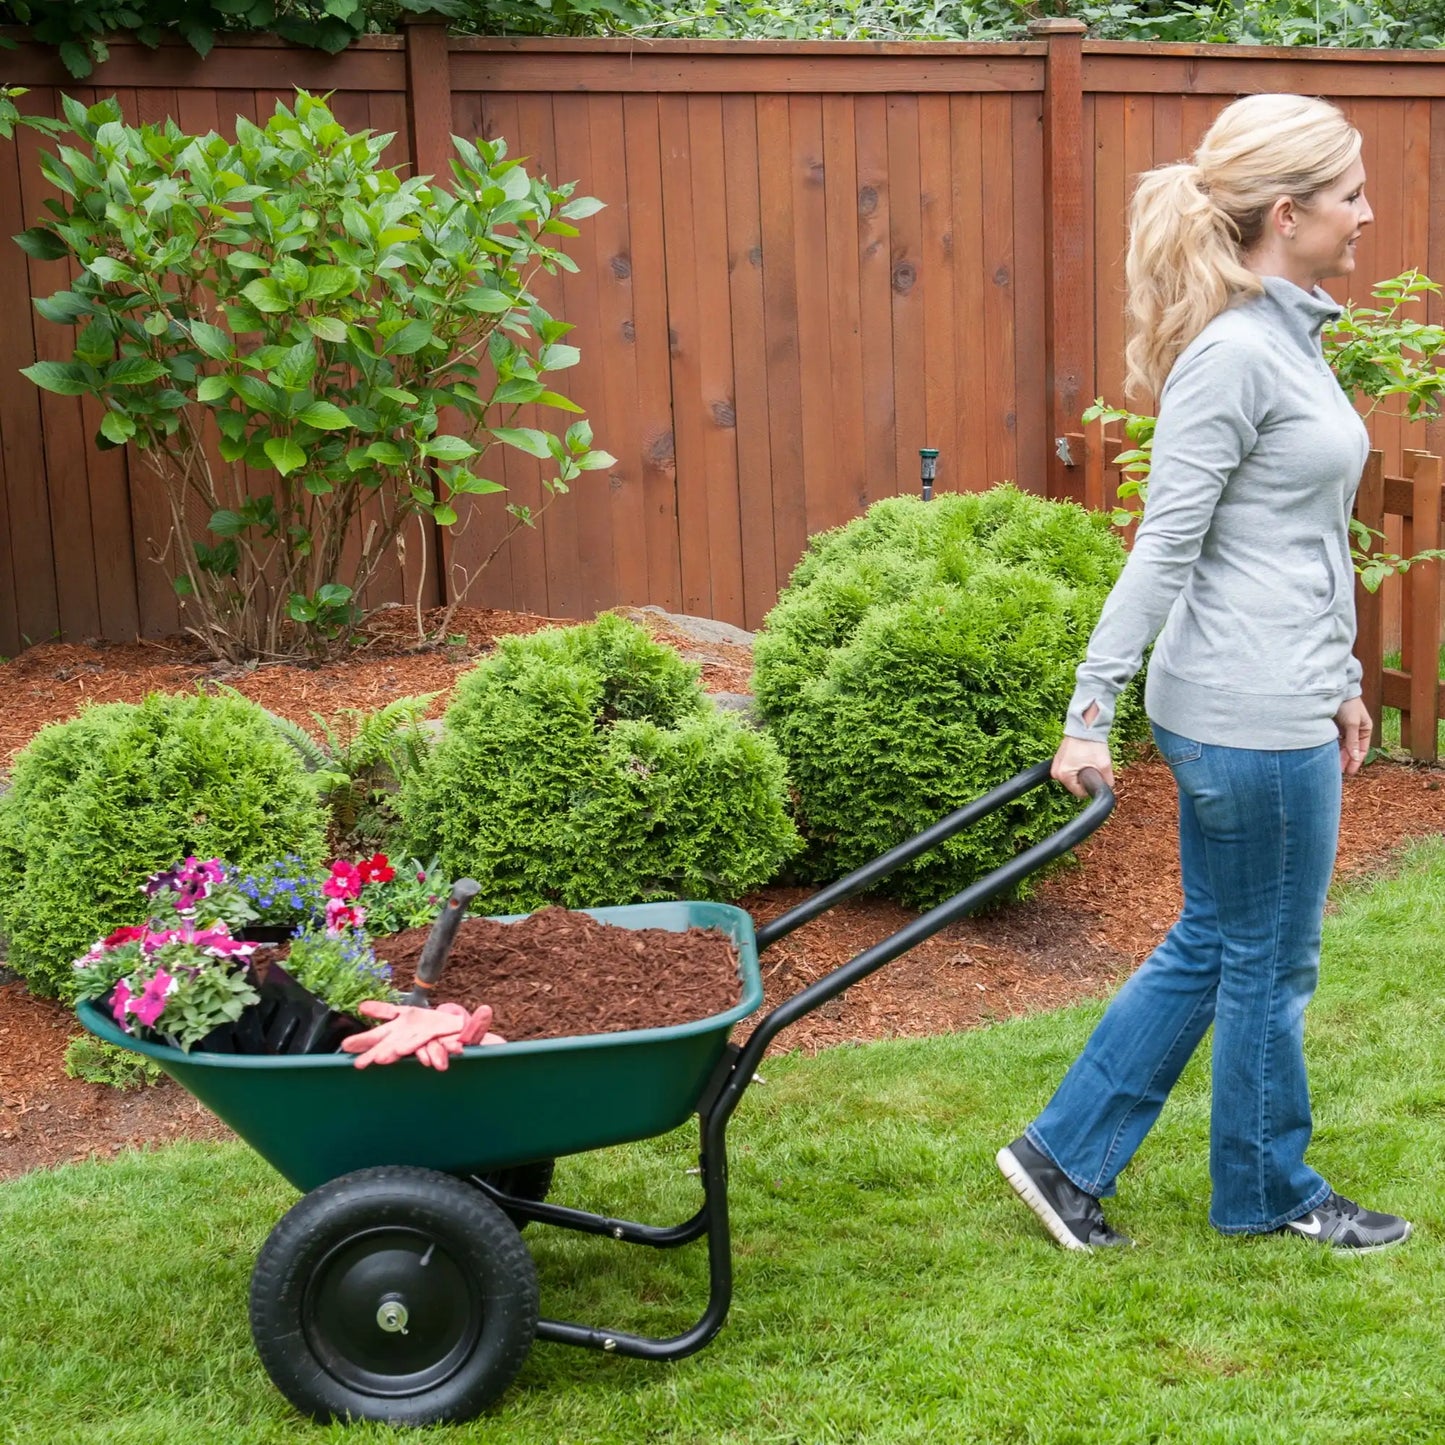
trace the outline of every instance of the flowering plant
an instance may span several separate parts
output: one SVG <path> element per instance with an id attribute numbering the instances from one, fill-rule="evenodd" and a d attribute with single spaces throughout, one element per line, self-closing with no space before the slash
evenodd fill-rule
<path id="1" fill-rule="evenodd" d="M 322 876 L 315 867 L 293 853 L 283 858 L 231 876 L 228 889 L 218 890 L 233 893 L 246 914 L 242 925 L 257 924 L 267 926 L 293 928 L 312 922 L 323 913 Z"/>
<path id="2" fill-rule="evenodd" d="M 384 876 L 364 885 L 361 894 L 371 932 L 380 936 L 431 924 L 445 901 L 450 887 L 435 857 L 427 864 L 413 857 L 407 867 L 398 871 L 388 867 Z"/>
<path id="3" fill-rule="evenodd" d="M 234 938 L 223 922 L 200 928 L 183 918 L 177 928 L 125 927 L 100 940 L 74 964 L 79 998 L 97 998 L 111 991 L 111 1011 L 118 1025 L 129 1034 L 172 1042 L 187 1051 L 216 1028 L 239 1018 L 243 1010 L 259 998 L 246 965 L 255 946 Z"/>
<path id="4" fill-rule="evenodd" d="M 344 926 L 321 928 L 308 924 L 293 936 L 285 966 L 290 975 L 312 993 L 325 1000 L 336 1011 L 355 1015 L 360 1004 L 365 1000 L 398 1001 L 401 995 L 389 985 L 392 972 L 390 965 L 378 959 L 367 936 L 358 928 Z"/>
<path id="5" fill-rule="evenodd" d="M 401 877 L 382 852 L 366 859 L 333 861 L 324 875 L 295 854 L 242 873 L 220 860 L 189 857 L 149 877 L 141 889 L 149 901 L 150 916 L 144 925 L 118 929 L 73 963 L 80 998 L 109 996 L 116 1023 L 135 1036 L 167 1040 L 187 1049 L 262 999 L 248 961 L 257 945 L 236 937 L 236 931 L 259 924 L 293 929 L 284 969 L 297 982 L 337 1012 L 354 1014 L 365 999 L 395 1002 L 401 996 L 390 987 L 391 967 L 377 958 L 365 925 L 388 932 L 430 921 L 447 888 L 435 866 L 414 862 L 410 873 Z"/>

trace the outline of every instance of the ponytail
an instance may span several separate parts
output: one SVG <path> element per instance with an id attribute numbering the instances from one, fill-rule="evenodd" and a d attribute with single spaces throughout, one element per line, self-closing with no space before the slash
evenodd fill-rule
<path id="1" fill-rule="evenodd" d="M 1304 205 L 1343 174 L 1358 156 L 1362 139 L 1337 108 L 1321 100 L 1289 95 L 1255 95 L 1236 101 L 1221 113 L 1198 146 L 1193 162 L 1160 167 L 1141 176 L 1130 208 L 1130 234 L 1126 261 L 1129 337 L 1126 347 L 1126 390 L 1130 396 L 1157 395 L 1180 353 L 1214 316 L 1239 300 L 1262 292 L 1260 278 L 1243 263 L 1243 255 L 1259 241 L 1270 209 L 1282 195 Z"/>

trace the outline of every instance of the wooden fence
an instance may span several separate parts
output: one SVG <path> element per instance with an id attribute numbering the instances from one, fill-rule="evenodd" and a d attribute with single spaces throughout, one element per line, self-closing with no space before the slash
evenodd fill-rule
<path id="1" fill-rule="evenodd" d="M 1007 478 L 1048 495 L 1082 498 L 1082 476 L 1059 461 L 1055 445 L 1096 393 L 1120 397 L 1124 204 L 1137 172 L 1188 153 L 1217 110 L 1238 92 L 1294 89 L 1335 97 L 1364 131 L 1376 223 L 1360 246 L 1359 279 L 1383 278 L 1414 264 L 1445 277 L 1445 98 L 1445 62 L 1433 53 L 1309 51 L 1084 43 L 1074 21 L 1043 21 L 1029 42 L 1002 46 L 449 39 L 433 25 L 363 41 L 335 58 L 260 38 L 219 45 L 204 62 L 184 48 L 119 44 L 86 87 L 70 82 L 50 51 L 25 44 L 0 56 L 0 80 L 33 88 L 26 105 L 54 113 L 62 89 L 87 100 L 116 93 L 128 117 L 226 130 L 238 114 L 261 119 L 296 86 L 329 93 L 343 122 L 396 133 L 388 159 L 442 171 L 451 134 L 502 136 L 535 167 L 609 203 L 570 247 L 581 269 L 544 287 L 543 302 L 574 324 L 584 361 L 564 379 L 618 466 L 584 479 L 535 532 L 520 533 L 475 586 L 477 602 L 580 617 L 608 604 L 649 602 L 756 626 L 812 533 L 844 522 L 879 497 L 917 486 L 919 446 L 940 448 L 939 489 L 979 488 Z M 93 449 L 94 409 L 13 380 L 0 387 L 0 653 L 44 637 L 159 635 L 177 625 L 168 579 L 145 559 L 166 530 L 153 485 L 134 455 Z M 10 253 L 0 266 L 0 328 L 9 367 L 68 354 L 68 332 L 34 317 L 29 300 L 63 285 L 67 266 Z M 35 222 L 45 193 L 30 132 L 0 149 L 0 236 Z M 491 551 L 503 522 L 499 498 L 483 498 L 447 558 L 464 569 Z M 1370 425 L 1392 470 L 1410 444 L 1445 450 L 1428 429 L 1376 416 Z M 522 503 L 540 492 L 535 462 L 509 455 L 501 478 Z"/>

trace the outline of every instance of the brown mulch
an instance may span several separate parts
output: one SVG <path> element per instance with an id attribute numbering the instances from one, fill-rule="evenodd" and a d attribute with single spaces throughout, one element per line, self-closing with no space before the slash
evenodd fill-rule
<path id="1" fill-rule="evenodd" d="M 1176 819 L 1172 779 L 1161 761 L 1147 757 L 1119 775 L 1119 807 L 1106 826 L 1079 850 L 1078 863 L 1043 880 L 1034 898 L 991 915 L 956 923 L 786 1031 L 776 1047 L 812 1050 L 852 1041 L 945 1033 L 1106 993 L 1148 954 L 1170 925 L 1181 901 L 1173 839 Z M 207 679 L 226 682 L 303 725 L 345 707 L 374 707 L 401 694 L 449 690 L 457 675 L 490 649 L 496 636 L 553 624 L 556 620 L 474 609 L 458 615 L 467 645 L 431 652 L 406 651 L 414 621 L 398 608 L 382 615 L 373 644 L 325 669 L 272 664 L 251 669 L 218 669 L 185 643 L 104 645 L 44 644 L 0 667 L 0 761 L 47 723 L 71 715 L 87 700 L 137 700 L 149 691 L 187 688 Z M 173 1139 L 222 1137 L 226 1131 L 189 1096 L 172 1084 L 127 1094 L 65 1078 L 60 1065 L 66 1040 L 78 1031 L 72 1016 L 53 1002 L 33 998 L 14 982 L 0 984 L 0 1180 L 31 1168 Z M 1445 830 L 1445 772 L 1380 761 L 1346 784 L 1337 878 L 1386 868 L 1406 841 Z M 852 899 L 777 943 L 762 959 L 769 1007 L 905 925 L 915 914 L 885 899 Z M 700 664 L 707 688 L 742 693 L 748 688 L 747 650 L 727 643 L 698 644 L 642 612 L 629 613 Z M 741 901 L 761 924 L 806 897 L 806 889 L 766 888 Z"/>
<path id="2" fill-rule="evenodd" d="M 680 931 L 618 928 L 560 908 L 546 908 L 510 925 L 479 917 L 461 922 L 434 994 L 438 1002 L 453 1001 L 473 1010 L 485 1003 L 493 1009 L 492 1030 L 513 1041 L 679 1026 L 724 1012 L 737 1005 L 740 995 L 736 951 L 722 934 L 697 928 Z M 378 953 L 392 964 L 394 987 L 409 991 L 430 929 L 416 928 L 378 941 Z"/>

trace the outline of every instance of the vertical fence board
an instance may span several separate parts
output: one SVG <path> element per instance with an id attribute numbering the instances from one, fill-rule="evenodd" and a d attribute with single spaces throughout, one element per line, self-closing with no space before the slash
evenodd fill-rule
<path id="1" fill-rule="evenodd" d="M 1038 199 L 1045 189 L 1041 128 L 1043 119 L 1041 96 L 1021 93 L 1012 98 L 1014 185 L 1012 224 L 1015 252 L 1013 333 L 1016 338 L 1013 411 L 1017 453 L 1015 476 L 1019 486 L 1043 496 L 1048 494 L 1049 459 L 1054 453 L 1054 433 L 1050 425 L 1049 368 L 1045 354 L 1045 313 L 1044 274 L 1046 259 L 1044 228 L 1036 222 Z M 1069 347 L 1068 328 L 1063 328 L 1060 339 Z M 1061 371 L 1069 367 L 1068 358 L 1059 357 Z M 1077 415 L 1065 419 L 1077 425 Z"/>
<path id="2" fill-rule="evenodd" d="M 0 386 L 0 467 L 6 499 L 5 526 L 0 545 L 5 554 L 13 610 L 0 614 L 0 652 L 9 654 L 30 643 L 47 639 L 60 629 L 60 622 L 39 389 L 11 371 Z M 49 294 L 33 282 L 27 265 L 14 252 L 0 268 L 0 329 L 13 359 L 28 365 L 35 354 L 35 330 L 50 325 L 35 314 L 30 297 Z M 21 147 L 0 144 L 0 236 L 8 237 L 28 228 L 35 219 L 23 205 L 20 185 Z"/>
<path id="3" fill-rule="evenodd" d="M 1382 692 L 1385 649 L 1383 599 L 1381 593 L 1367 591 L 1357 578 L 1355 583 L 1356 633 L 1355 655 L 1362 668 L 1361 684 L 1363 701 L 1375 725 L 1377 741 L 1382 723 Z M 1371 448 L 1356 497 L 1355 516 L 1368 527 L 1378 531 L 1384 530 L 1383 455 L 1377 448 Z"/>
<path id="4" fill-rule="evenodd" d="M 511 581 L 511 607 L 549 616 L 546 544 L 542 522 L 529 526 L 518 526 L 491 566 L 507 565 Z M 506 487 L 505 503 L 537 513 L 548 500 L 540 484 L 541 466 L 536 460 L 514 449 L 499 445 L 486 453 L 490 477 Z M 481 99 L 481 133 L 487 140 L 505 140 L 509 156 L 527 156 L 530 138 L 523 137 L 517 99 L 513 94 L 488 94 Z M 491 550 L 481 551 L 483 536 L 461 538 L 457 554 L 471 569 L 484 562 Z M 518 416 L 506 418 L 510 425 L 523 425 L 525 418 L 519 408 Z"/>
<path id="5" fill-rule="evenodd" d="M 813 95 L 794 95 L 788 99 L 790 144 L 789 166 L 794 233 L 803 462 L 802 481 L 806 530 L 809 535 L 837 524 L 853 514 L 850 500 L 840 487 L 835 455 L 833 371 L 831 351 L 830 282 L 827 248 L 818 245 L 827 228 L 827 204 L 821 98 Z"/>
<path id="6" fill-rule="evenodd" d="M 803 551 L 807 530 L 802 429 L 802 392 L 797 293 L 797 270 L 791 170 L 791 131 L 787 96 L 769 95 L 757 97 L 759 147 L 772 163 L 760 165 L 759 182 L 766 339 L 766 364 L 769 380 L 769 433 L 773 472 L 775 566 L 780 580 L 786 579 Z"/>
<path id="7" fill-rule="evenodd" d="M 1445 100 L 1434 99 L 1424 103 L 1428 111 L 1428 164 L 1425 181 L 1427 204 L 1427 240 L 1425 272 L 1433 278 L 1445 278 Z M 1425 430 L 1427 448 L 1438 455 L 1445 451 L 1445 424 L 1438 419 L 1427 424 Z M 1445 321 L 1445 298 L 1438 294 L 1427 297 L 1424 314 L 1428 323 L 1438 325 Z"/>
<path id="8" fill-rule="evenodd" d="M 622 97 L 602 94 L 591 98 L 592 153 L 590 169 L 578 191 L 605 201 L 604 209 L 584 224 L 594 239 L 598 283 L 598 339 L 602 352 L 613 358 L 602 373 L 602 408 L 592 419 L 595 445 L 618 458 L 609 472 L 589 474 L 585 485 L 608 490 L 615 601 L 637 605 L 649 603 L 645 505 L 634 320 L 635 295 Z"/>
<path id="9" fill-rule="evenodd" d="M 726 176 L 721 101 L 717 95 L 689 97 L 687 119 L 692 158 L 691 187 L 697 278 L 698 404 L 703 453 L 711 616 L 741 625 L 744 614 L 736 432 L 733 392 L 734 364 L 729 313 Z"/>
<path id="10" fill-rule="evenodd" d="M 667 313 L 667 286 L 661 168 L 661 139 L 657 96 L 628 96 L 623 101 L 634 283 L 635 350 L 644 442 L 644 486 L 649 586 L 652 602 L 675 609 L 681 605 L 682 584 L 679 548 L 673 405 Z"/>
<path id="11" fill-rule="evenodd" d="M 95 541 L 91 522 L 87 464 L 89 447 L 79 398 L 46 392 L 39 394 L 51 533 L 55 541 L 54 561 L 61 634 L 74 640 L 99 634 L 101 620 L 96 579 Z M 35 131 L 17 130 L 14 140 L 19 156 L 21 198 L 28 225 L 42 219 L 42 200 L 55 192 L 41 175 L 37 158 L 42 145 Z M 69 362 L 73 352 L 77 329 L 37 319 L 34 328 L 36 358 L 42 360 Z M 41 297 L 68 287 L 72 268 L 66 260 L 44 261 L 26 257 L 30 294 Z M 52 92 L 36 92 L 28 102 L 36 111 L 55 114 L 59 96 Z"/>
<path id="12" fill-rule="evenodd" d="M 849 515 L 866 509 L 870 495 L 864 417 L 864 384 L 858 232 L 858 180 L 855 107 L 851 96 L 822 96 L 823 158 L 826 204 L 825 226 L 829 308 L 828 320 L 834 450 L 838 497 Z"/>
<path id="13" fill-rule="evenodd" d="M 695 218 L 692 203 L 692 153 L 688 120 L 689 98 L 680 94 L 659 97 L 666 254 L 668 317 L 676 465 L 679 546 L 684 612 L 706 615 L 711 605 L 710 544 L 705 430 L 703 418 L 698 269 Z"/>
<path id="14" fill-rule="evenodd" d="M 547 586 L 547 614 L 558 617 L 581 618 L 584 614 L 579 566 L 581 540 L 574 495 L 566 494 L 547 507 L 540 529 L 544 546 Z M 525 92 L 517 96 L 517 143 L 510 153 L 525 157 L 528 171 L 558 178 L 555 96 L 549 93 Z M 543 309 L 556 318 L 566 318 L 562 277 L 539 272 L 532 287 Z M 535 405 L 521 408 L 522 426 L 545 427 L 552 418 Z M 532 471 L 537 478 L 555 476 L 555 467 L 547 460 Z M 568 375 L 567 382 L 575 390 L 576 375 Z"/>
<path id="15" fill-rule="evenodd" d="M 982 122 L 980 96 L 961 95 L 950 97 L 950 151 L 953 173 L 952 203 L 955 256 L 955 297 L 954 370 L 959 379 L 959 416 L 955 444 L 959 455 L 953 474 L 957 488 L 969 490 L 982 490 L 994 481 L 988 470 L 985 421 L 988 403 L 986 378 L 993 361 L 987 350 L 984 325 L 985 294 L 993 285 L 986 272 L 980 199 L 982 192 Z"/>
<path id="16" fill-rule="evenodd" d="M 983 96 L 981 115 L 983 172 L 982 209 L 984 258 L 988 276 L 984 300 L 984 329 L 987 407 L 985 439 L 989 485 L 1018 476 L 1014 402 L 1015 351 L 1013 325 L 1015 302 L 1013 227 L 1012 114 L 1011 97 Z"/>
<path id="17" fill-rule="evenodd" d="M 925 368 L 922 292 L 920 288 L 922 228 L 917 96 L 890 95 L 887 99 L 887 149 L 890 198 L 889 217 L 889 273 L 895 404 L 895 449 L 886 489 L 892 493 L 911 492 L 918 484 L 918 448 L 926 443 L 925 398 L 921 383 Z"/>
<path id="18" fill-rule="evenodd" d="M 453 562 L 469 566 L 474 576 L 466 601 L 476 607 L 508 608 L 513 605 L 514 585 L 512 574 L 513 545 L 505 539 L 515 523 L 505 509 L 510 497 L 505 493 L 457 499 L 456 508 L 460 519 L 447 544 Z M 451 93 L 452 131 L 471 142 L 488 140 L 480 93 Z M 470 463 L 477 475 L 505 486 L 504 446 L 480 435 L 472 440 L 483 452 Z M 413 564 L 411 550 L 403 546 L 402 557 Z M 446 601 L 454 596 L 454 587 L 447 587 Z"/>
<path id="19" fill-rule="evenodd" d="M 1402 715 L 1402 742 L 1416 759 L 1432 759 L 1436 756 L 1438 727 L 1438 647 L 1441 594 L 1441 567 L 1437 564 L 1413 567 L 1406 576 L 1411 585 L 1411 626 L 1413 646 L 1405 664 L 1411 674 L 1408 740 Z M 1413 451 L 1405 456 L 1413 490 L 1412 551 L 1437 550 L 1441 539 L 1441 458 Z"/>
<path id="20" fill-rule="evenodd" d="M 733 403 L 737 444 L 741 560 L 743 572 L 745 627 L 756 628 L 772 604 L 780 583 L 774 537 L 773 474 L 769 431 L 761 219 L 756 106 L 752 95 L 722 96 L 727 203 L 728 285 L 734 365 Z"/>
<path id="21" fill-rule="evenodd" d="M 956 372 L 955 250 L 949 97 L 929 95 L 918 98 L 920 204 L 922 220 L 921 299 L 923 334 L 923 374 L 924 427 L 919 443 L 939 450 L 937 490 L 959 490 L 961 473 L 958 443 L 959 389 Z"/>
<path id="22" fill-rule="evenodd" d="M 891 186 L 888 171 L 886 98 L 869 94 L 856 99 L 854 108 L 857 175 L 857 233 L 865 453 L 865 496 L 868 502 L 893 493 L 892 478 L 895 465 L 895 376 L 892 348 L 890 241 Z"/>
<path id="23" fill-rule="evenodd" d="M 575 516 L 578 557 L 577 575 L 579 599 L 575 616 L 588 617 L 613 603 L 617 596 L 610 489 L 606 472 L 588 471 L 575 480 L 561 505 Z M 594 226 L 561 246 L 578 265 L 578 271 L 560 276 L 562 291 L 561 317 L 577 328 L 565 338 L 587 355 L 605 344 L 600 321 L 599 281 L 602 259 L 596 251 L 598 233 Z M 553 101 L 556 136 L 556 171 L 549 176 L 554 184 L 579 181 L 579 194 L 594 174 L 590 96 L 558 94 Z M 593 417 L 605 416 L 603 376 L 596 367 L 563 370 L 555 379 L 567 395 Z M 541 419 L 548 430 L 561 431 L 573 420 L 569 414 L 541 410 Z"/>
<path id="24" fill-rule="evenodd" d="M 1093 227 L 1095 235 L 1095 364 L 1098 392 L 1112 405 L 1123 404 L 1124 354 L 1124 287 L 1123 264 L 1130 188 L 1124 153 L 1124 98 L 1117 95 L 1099 95 L 1095 97 L 1093 150 L 1094 194 Z"/>

